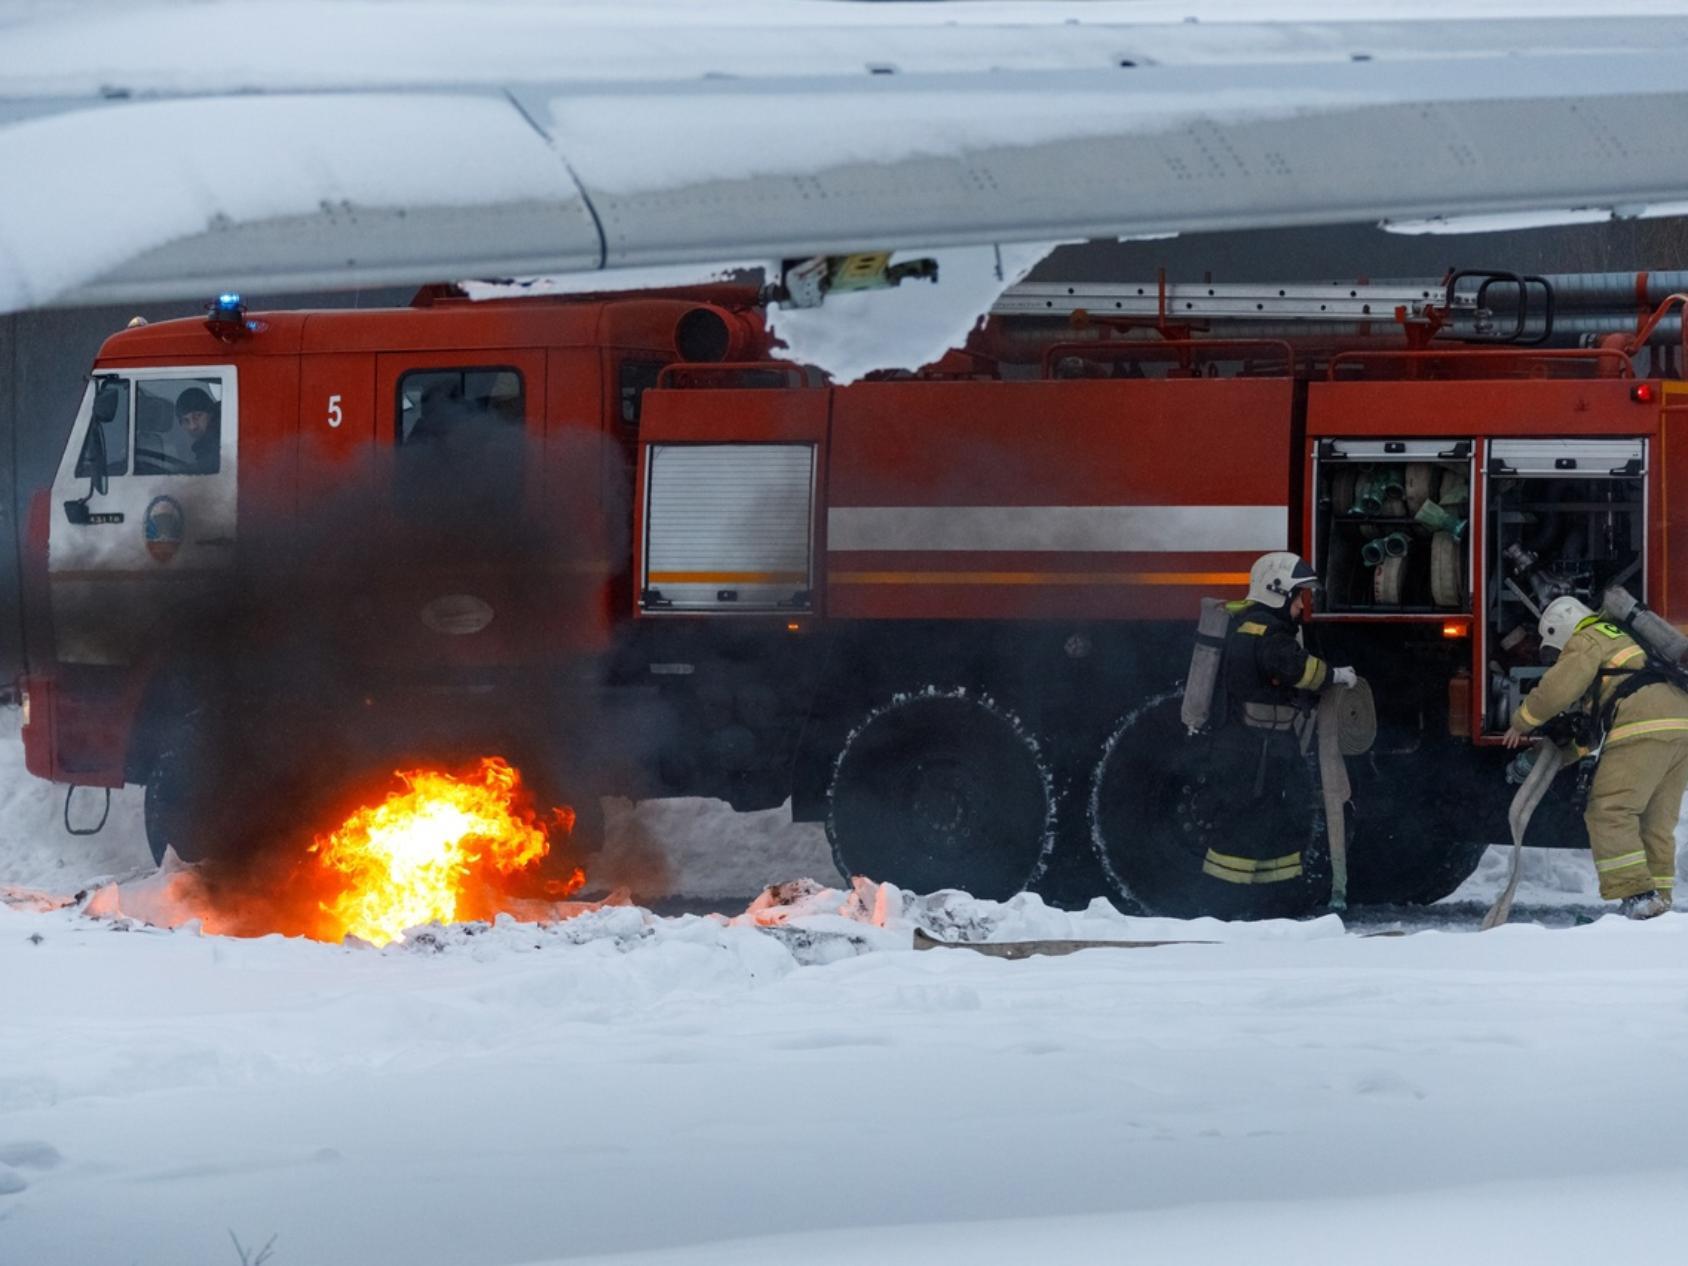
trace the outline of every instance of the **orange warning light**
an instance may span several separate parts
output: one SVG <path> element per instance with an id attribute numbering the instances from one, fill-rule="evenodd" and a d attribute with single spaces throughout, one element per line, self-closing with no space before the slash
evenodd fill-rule
<path id="1" fill-rule="evenodd" d="M 1459 639 L 1469 636 L 1469 624 L 1462 621 L 1447 621 L 1442 624 L 1442 636 L 1446 639 Z"/>

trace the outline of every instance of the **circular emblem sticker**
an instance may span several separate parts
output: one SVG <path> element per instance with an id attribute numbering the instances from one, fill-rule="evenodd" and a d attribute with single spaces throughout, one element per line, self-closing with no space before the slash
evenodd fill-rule
<path id="1" fill-rule="evenodd" d="M 152 499 L 146 508 L 143 518 L 144 539 L 149 553 L 158 562 L 168 562 L 174 557 L 184 538 L 185 526 L 185 514 L 178 500 L 166 495 L 161 495 Z"/>
<path id="2" fill-rule="evenodd" d="M 421 609 L 420 618 L 429 629 L 439 633 L 453 635 L 467 635 L 478 633 L 492 621 L 494 612 L 490 605 L 476 596 L 467 594 L 449 594 L 433 599 Z"/>

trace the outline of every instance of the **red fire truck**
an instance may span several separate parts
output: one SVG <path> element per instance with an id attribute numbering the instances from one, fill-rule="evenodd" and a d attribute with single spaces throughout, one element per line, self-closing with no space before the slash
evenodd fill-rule
<path id="1" fill-rule="evenodd" d="M 1325 580 L 1307 638 L 1373 684 L 1380 737 L 1352 767 L 1351 900 L 1435 900 L 1469 874 L 1508 800 L 1494 746 L 1537 668 L 1533 612 L 1545 594 L 1625 585 L 1672 621 L 1688 619 L 1669 561 L 1688 552 L 1688 518 L 1669 498 L 1688 477 L 1688 407 L 1676 310 L 1647 276 L 1592 282 L 1461 273 L 1431 287 L 1017 287 L 965 346 L 924 370 L 841 386 L 772 355 L 754 288 L 476 301 L 434 288 L 404 310 L 248 314 L 229 296 L 204 319 L 143 325 L 114 334 L 100 351 L 55 481 L 30 506 L 25 749 L 36 776 L 94 788 L 144 783 L 151 843 L 191 858 L 308 823 L 397 762 L 506 754 L 550 800 L 575 804 L 588 841 L 599 794 L 703 794 L 825 822 L 841 869 L 924 889 L 951 885 L 998 898 L 1026 887 L 1069 850 L 1094 849 L 1118 895 L 1147 909 L 1244 915 L 1309 910 L 1326 899 L 1316 864 L 1281 883 L 1217 878 L 1203 860 L 1241 834 L 1271 829 L 1311 858 L 1320 846 L 1314 775 L 1292 764 L 1265 780 L 1182 730 L 1178 694 L 1201 596 L 1241 597 L 1251 560 L 1267 549 L 1300 550 Z M 1574 817 L 1539 824 L 1543 840 L 1577 840 Z"/>

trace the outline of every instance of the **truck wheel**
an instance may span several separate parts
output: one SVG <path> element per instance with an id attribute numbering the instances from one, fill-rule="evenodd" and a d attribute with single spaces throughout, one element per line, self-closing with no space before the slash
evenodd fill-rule
<path id="1" fill-rule="evenodd" d="M 143 816 L 148 845 L 156 864 L 162 864 L 167 848 L 173 848 L 180 860 L 191 863 L 205 860 L 211 853 L 219 832 L 218 814 L 230 790 L 219 787 L 221 763 L 215 727 L 200 712 L 183 710 L 162 725 L 144 788 Z"/>
<path id="2" fill-rule="evenodd" d="M 1292 738 L 1231 724 L 1212 736 L 1186 737 L 1180 719 L 1179 690 L 1151 699 L 1119 724 L 1096 764 L 1090 790 L 1091 842 L 1113 886 L 1129 907 L 1158 914 L 1236 918 L 1294 917 L 1314 911 L 1328 900 L 1330 880 L 1325 830 L 1316 777 Z"/>
<path id="3" fill-rule="evenodd" d="M 1507 797 L 1499 794 L 1499 772 L 1467 750 L 1397 758 L 1349 761 L 1354 780 L 1353 833 L 1349 859 L 1349 898 L 1355 904 L 1430 904 L 1450 894 L 1476 870 L 1489 841 L 1506 836 L 1503 814 Z"/>
<path id="4" fill-rule="evenodd" d="M 195 683 L 166 697 L 157 704 L 155 728 L 149 734 L 143 813 L 150 851 L 160 864 L 168 846 L 185 862 L 232 861 L 261 852 L 278 842 L 309 838 L 319 819 L 357 767 L 352 755 L 339 746 L 319 715 L 247 696 L 230 703 L 199 702 L 219 698 L 216 684 Z"/>
<path id="5" fill-rule="evenodd" d="M 960 690 L 901 696 L 871 714 L 849 735 L 835 764 L 828 796 L 826 827 L 837 867 L 843 875 L 863 875 L 920 893 L 959 887 L 976 896 L 1002 901 L 1027 887 L 1042 871 L 1053 843 L 1054 803 L 1051 780 L 1035 744 L 1013 717 L 986 699 Z"/>
<path id="6" fill-rule="evenodd" d="M 1349 897 L 1353 904 L 1421 905 L 1434 903 L 1456 890 L 1477 869 L 1488 844 L 1463 840 L 1451 833 L 1456 829 L 1452 822 L 1424 819 L 1378 823 L 1358 815 L 1350 855 Z"/>
<path id="7" fill-rule="evenodd" d="M 156 865 L 162 865 L 167 848 L 174 847 L 179 857 L 186 861 L 199 860 L 201 856 L 193 828 L 193 815 L 173 775 L 161 776 L 157 768 L 145 785 L 143 809 L 145 831 L 150 852 Z"/>
<path id="8" fill-rule="evenodd" d="M 1410 904 L 1427 905 L 1437 902 L 1452 894 L 1476 872 L 1488 848 L 1488 844 L 1462 842 L 1454 845 L 1436 862 L 1427 867 L 1421 883 L 1410 890 L 1407 899 Z"/>

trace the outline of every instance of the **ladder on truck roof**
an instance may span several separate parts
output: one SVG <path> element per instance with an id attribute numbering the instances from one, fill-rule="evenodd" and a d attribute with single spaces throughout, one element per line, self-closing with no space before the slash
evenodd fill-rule
<path id="1" fill-rule="evenodd" d="M 1405 329 L 1410 342 L 1420 346 L 1442 333 L 1456 335 L 1461 341 L 1535 346 L 1547 341 L 1555 329 L 1555 285 L 1546 277 L 1485 270 L 1454 270 L 1438 280 L 1411 279 L 1380 282 L 1222 283 L 1172 283 L 1163 277 L 1146 283 L 1020 283 L 1005 290 L 991 310 L 994 316 L 1068 318 L 1082 312 L 1098 320 L 1152 321 L 1164 327 L 1241 321 L 1269 331 L 1299 323 L 1362 327 L 1392 323 Z"/>
<path id="2" fill-rule="evenodd" d="M 1462 341 L 1537 346 L 1553 337 L 1556 285 L 1544 276 L 1482 269 L 1457 269 L 1436 280 L 1414 279 L 1381 282 L 1219 283 L 1169 283 L 1163 270 L 1154 283 L 1024 282 L 1008 287 L 990 308 L 991 316 L 1030 318 L 1070 318 L 1082 312 L 1098 320 L 1151 321 L 1164 328 L 1221 321 L 1248 322 L 1267 327 L 1304 322 L 1368 327 L 1377 322 L 1403 326 L 1411 344 L 1422 345 L 1442 333 L 1456 333 Z M 785 260 L 769 295 L 794 308 L 817 307 L 829 293 L 893 287 L 912 277 L 938 281 L 938 265 L 928 258 L 891 264 L 891 251 Z M 1647 274 L 1567 274 L 1577 295 L 1609 302 L 1615 286 Z"/>
<path id="3" fill-rule="evenodd" d="M 1405 328 L 1409 343 L 1422 345 L 1442 334 L 1468 342 L 1534 347 L 1553 341 L 1570 347 L 1613 332 L 1634 331 L 1640 344 L 1678 344 L 1684 339 L 1681 313 L 1671 310 L 1688 290 L 1688 270 L 1523 274 L 1501 270 L 1455 269 L 1438 279 L 1398 279 L 1381 282 L 1171 283 L 1163 273 L 1153 282 L 1023 282 L 1007 288 L 990 308 L 992 316 L 1026 318 L 1071 318 L 1082 312 L 1100 321 L 1154 322 L 1163 327 L 1231 322 L 1252 326 L 1255 336 L 1296 337 L 1284 328 L 1297 324 L 1363 327 L 1355 333 L 1368 334 L 1374 324 L 1392 322 Z M 911 277 L 938 280 L 936 263 L 924 259 L 891 264 L 889 251 L 783 261 L 779 282 L 765 293 L 792 307 L 816 307 L 829 292 L 887 288 Z"/>
<path id="4" fill-rule="evenodd" d="M 1081 311 L 1100 316 L 1164 318 L 1170 321 L 1245 320 L 1291 320 L 1349 322 L 1376 320 L 1434 321 L 1460 311 L 1475 316 L 1480 311 L 1477 290 L 1452 292 L 1443 284 L 1412 282 L 1369 284 L 1319 283 L 1271 284 L 1169 283 L 1018 283 L 1003 292 L 991 309 L 993 315 L 1067 317 Z"/>
<path id="5" fill-rule="evenodd" d="M 1438 280 L 1396 280 L 1377 283 L 1307 282 L 1281 284 L 1174 283 L 1163 280 L 1143 283 L 1020 283 L 1005 290 L 991 309 L 993 316 L 1068 319 L 1082 312 L 1098 321 L 1152 322 L 1165 327 L 1233 323 L 1231 332 L 1278 338 L 1296 338 L 1292 327 L 1341 327 L 1358 334 L 1391 322 L 1404 328 L 1409 342 L 1422 346 L 1440 335 L 1466 342 L 1517 346 L 1590 346 L 1603 335 L 1629 333 L 1633 347 L 1680 348 L 1688 355 L 1681 304 L 1688 291 L 1688 271 L 1524 275 L 1488 270 L 1457 270 Z"/>

